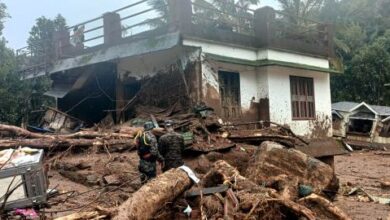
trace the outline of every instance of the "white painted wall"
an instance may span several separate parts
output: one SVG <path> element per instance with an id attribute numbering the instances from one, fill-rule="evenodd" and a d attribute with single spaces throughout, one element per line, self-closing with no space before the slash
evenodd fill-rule
<path id="1" fill-rule="evenodd" d="M 326 59 L 314 57 L 307 56 L 299 54 L 290 53 L 281 51 L 267 49 L 263 49 L 258 52 L 258 56 L 257 59 L 260 60 L 266 59 L 271 60 L 275 60 L 285 62 L 307 65 L 324 68 L 329 68 L 329 61 Z"/>
<path id="2" fill-rule="evenodd" d="M 329 68 L 329 61 L 325 58 L 319 58 L 311 56 L 304 55 L 296 53 L 267 49 L 248 48 L 235 46 L 231 45 L 221 44 L 217 44 L 214 42 L 210 42 L 198 40 L 190 39 L 183 39 L 183 45 L 186 46 L 197 47 L 202 48 L 202 52 L 222 56 L 239 59 L 251 61 L 264 60 L 270 60 L 286 62 L 306 65 L 316 67 L 325 68 Z"/>
<path id="3" fill-rule="evenodd" d="M 218 89 L 219 93 L 218 76 L 218 71 L 222 71 L 235 72 L 239 73 L 240 77 L 240 84 L 241 106 L 242 110 L 245 111 L 250 109 L 251 101 L 254 97 L 254 101 L 258 102 L 260 98 L 267 97 L 268 92 L 267 87 L 266 73 L 264 70 L 262 74 L 254 67 L 232 64 L 223 63 L 219 62 L 214 62 L 210 60 L 202 62 L 202 68 L 203 82 L 204 86 L 207 83 Z"/>
<path id="4" fill-rule="evenodd" d="M 270 117 L 271 121 L 289 125 L 294 132 L 299 135 L 311 136 L 314 128 L 316 127 L 317 123 L 321 123 L 322 126 L 331 128 L 331 107 L 330 84 L 330 78 L 328 73 L 324 73 L 311 71 L 280 67 L 267 67 L 269 90 L 270 112 Z M 315 101 L 316 115 L 317 119 L 315 121 L 309 120 L 292 120 L 292 113 L 290 87 L 290 81 L 289 77 L 290 75 L 306 77 L 310 77 L 314 79 Z M 326 135 L 331 137 L 332 133 L 330 128 Z"/>

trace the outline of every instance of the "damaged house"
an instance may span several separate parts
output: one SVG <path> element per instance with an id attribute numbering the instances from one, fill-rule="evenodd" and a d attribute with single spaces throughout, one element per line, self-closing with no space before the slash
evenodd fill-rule
<path id="1" fill-rule="evenodd" d="M 287 125 L 298 135 L 309 137 L 332 137 L 330 83 L 330 74 L 336 73 L 331 64 L 335 57 L 333 49 L 333 31 L 330 25 L 288 16 L 269 7 L 261 8 L 257 10 L 247 10 L 237 14 L 228 14 L 228 19 L 222 19 L 227 12 L 213 9 L 190 0 L 171 0 L 163 6 L 164 10 L 150 7 L 144 0 L 56 33 L 55 40 L 55 53 L 50 55 L 51 62 L 23 70 L 27 79 L 49 74 L 53 82 L 52 89 L 45 94 L 54 97 L 57 101 L 57 109 L 91 124 L 98 123 L 110 113 L 117 124 L 133 118 L 135 112 L 154 107 L 176 111 L 191 111 L 193 107 L 201 105 L 210 107 L 226 121 L 270 121 L 283 125 Z M 209 10 L 213 10 L 214 16 L 205 16 Z"/>
<path id="2" fill-rule="evenodd" d="M 386 145 L 390 143 L 390 107 L 385 106 L 369 105 L 364 102 L 360 103 L 350 102 L 340 102 L 332 104 L 333 136 L 344 138 L 349 145 L 360 147 L 377 147 Z"/>

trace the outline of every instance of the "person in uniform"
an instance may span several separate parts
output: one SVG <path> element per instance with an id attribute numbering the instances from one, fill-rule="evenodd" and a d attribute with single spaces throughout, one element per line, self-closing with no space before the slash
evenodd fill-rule
<path id="1" fill-rule="evenodd" d="M 141 174 L 141 182 L 144 183 L 156 177 L 156 160 L 163 165 L 164 163 L 164 159 L 161 155 L 158 150 L 158 145 L 157 140 L 152 131 L 154 127 L 153 123 L 148 121 L 144 125 L 144 132 L 138 134 L 135 139 L 137 144 L 137 152 L 140 158 L 139 165 L 139 170 Z"/>
<path id="2" fill-rule="evenodd" d="M 163 172 L 164 172 L 170 169 L 179 167 L 183 165 L 184 163 L 182 157 L 182 156 L 184 149 L 184 140 L 183 136 L 175 132 L 173 128 L 173 121 L 169 120 L 165 122 L 165 127 L 167 131 L 167 133 L 160 137 L 159 144 L 159 146 L 160 152 L 165 159 L 165 162 L 163 168 L 162 167 Z"/>

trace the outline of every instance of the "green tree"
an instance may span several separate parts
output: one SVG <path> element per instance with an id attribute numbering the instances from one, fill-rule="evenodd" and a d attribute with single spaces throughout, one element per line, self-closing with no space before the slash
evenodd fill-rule
<path id="1" fill-rule="evenodd" d="M 289 15 L 288 19 L 290 23 L 292 23 L 300 25 L 304 25 L 304 20 L 299 18 L 307 18 L 305 19 L 315 18 L 322 8 L 324 4 L 324 0 L 278 0 L 283 12 Z"/>
<path id="2" fill-rule="evenodd" d="M 332 77 L 332 97 L 334 101 L 340 101 L 345 100 L 359 102 L 365 101 L 371 104 L 386 105 L 390 105 L 390 101 L 388 88 L 385 87 L 384 84 L 390 82 L 390 30 L 383 35 L 371 43 L 357 50 L 352 57 L 351 60 L 345 61 L 346 65 L 345 73 L 341 75 Z"/>
<path id="3" fill-rule="evenodd" d="M 331 77 L 332 99 L 334 102 L 341 101 L 365 101 L 369 103 L 386 104 L 390 104 L 386 99 L 387 91 L 383 85 L 385 83 L 380 80 L 386 80 L 388 69 L 387 65 L 382 58 L 387 56 L 388 49 L 380 47 L 384 40 L 388 38 L 386 31 L 390 28 L 390 2 L 387 0 L 326 0 L 318 18 L 322 21 L 334 24 L 335 30 L 335 42 L 337 54 L 343 61 L 345 69 L 345 73 L 340 75 L 334 75 Z"/>
<path id="4" fill-rule="evenodd" d="M 55 47 L 53 39 L 54 33 L 58 31 L 66 29 L 66 21 L 64 17 L 59 14 L 55 19 L 49 19 L 43 16 L 37 19 L 35 24 L 32 28 L 30 32 L 30 36 L 27 41 L 29 47 L 32 53 L 33 58 L 31 62 L 36 64 L 41 63 L 49 64 L 55 54 Z"/>
<path id="5" fill-rule="evenodd" d="M 4 28 L 4 19 L 8 17 L 8 14 L 6 12 L 6 5 L 0 1 L 0 36 L 2 35 L 2 31 Z"/>
<path id="6" fill-rule="evenodd" d="M 250 19 L 252 15 L 247 11 L 251 6 L 260 4 L 260 0 L 195 0 L 194 3 L 194 23 L 214 28 L 217 27 L 227 29 L 234 30 L 238 32 L 247 32 L 251 30 L 251 26 Z M 160 26 L 166 24 L 168 15 L 168 0 L 148 0 L 148 3 L 151 7 L 156 9 L 160 16 L 164 16 L 164 19 L 154 20 L 152 18 L 151 26 Z"/>
<path id="7" fill-rule="evenodd" d="M 16 58 L 16 57 L 12 50 L 6 47 L 6 42 L 4 38 L 0 38 L 0 122 L 19 125 L 23 122 L 26 123 L 31 111 L 34 110 L 40 109 L 42 105 L 53 105 L 53 100 L 43 95 L 44 92 L 48 90 L 51 84 L 51 80 L 48 76 L 44 76 L 37 78 L 26 80 L 21 80 L 22 76 L 21 72 L 19 70 L 26 67 L 26 63 L 16 61 L 25 61 L 29 59 L 31 63 L 35 61 L 42 61 L 44 57 L 40 56 L 36 56 L 38 48 L 47 48 L 51 51 L 53 44 L 52 38 L 54 31 L 55 31 L 65 27 L 65 20 L 60 16 L 53 20 L 54 21 L 44 18 L 37 19 L 37 23 L 32 29 L 28 43 L 31 48 L 37 50 L 30 56 L 26 56 L 21 60 Z M 3 27 L 3 19 L 6 14 L 5 11 L 5 7 L 3 4 L 0 20 L 1 27 Z"/>

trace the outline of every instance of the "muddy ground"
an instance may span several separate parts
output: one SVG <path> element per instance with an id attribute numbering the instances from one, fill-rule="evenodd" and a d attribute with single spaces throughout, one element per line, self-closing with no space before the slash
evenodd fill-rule
<path id="1" fill-rule="evenodd" d="M 384 179 L 390 180 L 390 155 L 378 155 L 379 152 L 355 152 L 349 155 L 337 156 L 335 159 L 335 165 L 337 176 L 339 177 L 342 187 L 341 191 L 347 191 L 354 187 L 361 187 L 371 195 L 390 198 L 390 189 L 382 189 L 380 183 Z M 375 220 L 380 219 L 385 220 L 390 219 L 390 206 L 388 205 L 377 204 L 372 202 L 359 201 L 358 195 L 346 197 L 344 196 L 338 196 L 336 204 L 352 217 L 355 220 L 366 220 L 371 219 Z"/>
<path id="2" fill-rule="evenodd" d="M 88 150 L 84 152 L 72 153 L 69 152 L 49 159 L 50 164 L 52 164 L 49 174 L 50 178 L 50 187 L 58 189 L 64 195 L 58 196 L 50 200 L 51 208 L 46 210 L 48 216 L 61 216 L 71 213 L 90 210 L 98 206 L 107 208 L 117 206 L 123 202 L 135 191 L 141 186 L 137 172 L 138 158 L 136 152 L 114 153 L 97 153 L 92 150 Z M 379 182 L 383 179 L 390 179 L 390 156 L 377 155 L 378 152 L 356 152 L 349 155 L 337 156 L 335 160 L 336 173 L 340 179 L 341 189 L 341 193 L 347 191 L 356 186 L 364 188 L 369 193 L 376 196 L 390 197 L 390 189 L 382 189 Z M 219 159 L 224 159 L 238 168 L 242 173 L 247 169 L 246 165 L 254 151 L 254 148 L 249 146 L 240 146 L 227 153 L 212 153 L 198 157 L 186 157 L 186 164 L 199 173 L 206 173 L 209 168 L 209 163 Z M 354 219 L 381 219 L 386 220 L 390 214 L 390 206 L 360 201 L 357 195 L 348 197 L 340 195 L 337 198 L 336 205 L 340 207 Z M 65 170 L 78 173 L 89 177 L 90 185 L 86 184 L 84 179 L 79 181 L 84 184 L 77 183 L 77 175 L 72 181 L 66 176 L 59 174 Z M 118 178 L 118 182 L 112 185 L 108 185 L 103 179 L 104 176 L 113 176 Z M 63 167 L 63 164 L 80 164 L 82 169 L 69 167 Z"/>

